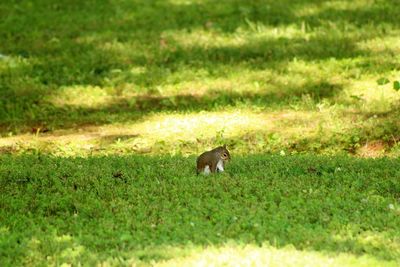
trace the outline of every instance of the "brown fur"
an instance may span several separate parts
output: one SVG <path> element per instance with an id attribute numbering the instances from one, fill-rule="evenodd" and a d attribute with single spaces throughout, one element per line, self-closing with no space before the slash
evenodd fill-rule
<path id="1" fill-rule="evenodd" d="M 231 159 L 229 151 L 226 149 L 226 145 L 212 149 L 214 150 L 207 151 L 203 153 L 198 157 L 196 162 L 197 164 L 197 168 L 196 170 L 197 174 L 201 173 L 207 165 L 209 166 L 211 173 L 215 173 L 217 170 L 217 164 L 219 160 L 222 160 L 224 166 L 225 161 L 229 160 Z M 225 153 L 227 156 L 225 159 L 223 156 Z"/>

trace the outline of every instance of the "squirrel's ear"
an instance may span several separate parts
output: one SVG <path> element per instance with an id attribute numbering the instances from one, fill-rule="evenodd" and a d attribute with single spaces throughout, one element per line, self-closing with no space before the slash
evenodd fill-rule
<path id="1" fill-rule="evenodd" d="M 226 148 L 226 144 L 225 145 L 224 143 L 223 148 Z"/>

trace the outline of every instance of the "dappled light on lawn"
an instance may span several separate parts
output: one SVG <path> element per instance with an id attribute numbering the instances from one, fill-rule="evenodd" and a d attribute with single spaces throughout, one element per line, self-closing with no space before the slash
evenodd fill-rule
<path id="1" fill-rule="evenodd" d="M 0 247 L 0 266 L 183 266 L 380 266 L 400 266 L 400 161 L 400 26 L 398 0 L 253 0 L 127 0 L 59 1 L 45 0 L 19 1 L 0 1 Z M 196 156 L 223 143 L 233 156 L 222 172 L 207 176 L 196 175 Z"/>
<path id="2" fill-rule="evenodd" d="M 108 104 L 112 103 L 113 97 L 104 89 L 97 86 L 73 86 L 69 87 L 61 87 L 57 92 L 50 96 L 46 99 L 57 107 L 62 107 L 67 106 L 71 107 L 96 108 Z"/>
<path id="3" fill-rule="evenodd" d="M 174 154 L 192 155 L 213 147 L 219 143 L 226 143 L 235 154 L 289 151 L 287 152 L 317 151 L 329 154 L 339 152 L 344 149 L 351 149 L 353 153 L 363 156 L 381 156 L 388 153 L 387 143 L 379 141 L 379 136 L 385 134 L 390 129 L 385 114 L 377 113 L 383 109 L 381 104 L 375 112 L 369 111 L 359 112 L 351 110 L 343 110 L 339 107 L 322 104 L 315 105 L 312 99 L 305 97 L 302 104 L 294 110 L 286 110 L 266 112 L 261 110 L 235 109 L 217 112 L 181 113 L 153 113 L 131 122 L 115 122 L 104 124 L 83 125 L 68 129 L 53 130 L 48 132 L 39 127 L 32 133 L 24 133 L 0 137 L 0 149 L 4 152 L 23 152 L 48 153 L 61 156 L 81 156 L 131 153 Z M 394 145 L 392 150 L 393 156 L 400 152 L 399 146 Z M 370 140 L 361 139 L 364 134 L 370 135 Z M 304 111 L 304 106 L 312 107 L 311 111 Z M 394 137 L 386 142 L 396 142 Z M 377 131 L 376 125 L 381 125 Z M 356 132 L 353 127 L 359 128 Z"/>
<path id="4" fill-rule="evenodd" d="M 277 248 L 267 244 L 260 245 L 239 243 L 232 240 L 222 245 L 212 245 L 202 246 L 191 244 L 174 246 L 170 245 L 150 246 L 135 250 L 123 251 L 122 256 L 117 257 L 102 255 L 80 244 L 79 239 L 70 235 L 53 236 L 49 235 L 44 239 L 33 238 L 26 243 L 32 253 L 27 254 L 24 259 L 24 264 L 38 264 L 45 256 L 39 253 L 43 241 L 52 246 L 46 248 L 51 255 L 46 257 L 46 264 L 63 264 L 78 263 L 83 261 L 104 266 L 114 266 L 122 264 L 129 266 L 185 267 L 186 266 L 241 266 L 278 267 L 283 266 L 294 267 L 311 266 L 328 267 L 340 267 L 355 266 L 362 267 L 377 266 L 396 267 L 398 262 L 369 255 L 359 255 L 345 252 L 335 253 L 327 251 L 318 251 L 311 249 L 297 249 L 292 245 Z"/>
<path id="5" fill-rule="evenodd" d="M 191 154 L 195 151 L 199 152 L 203 149 L 212 147 L 216 143 L 227 142 L 237 154 L 249 150 L 249 146 L 254 146 L 252 153 L 262 151 L 270 145 L 277 146 L 281 143 L 308 138 L 318 138 L 319 127 L 325 124 L 329 129 L 329 121 L 340 125 L 332 127 L 331 132 L 337 127 L 343 127 L 340 117 L 333 117 L 331 113 L 315 111 L 311 112 L 290 111 L 274 112 L 260 112 L 245 110 L 234 110 L 222 112 L 205 112 L 186 114 L 161 114 L 149 115 L 134 123 L 117 123 L 102 125 L 91 125 L 69 130 L 57 130 L 50 133 L 40 133 L 24 134 L 0 138 L 0 147 L 13 149 L 20 152 L 35 150 L 60 155 L 82 155 L 134 152 L 155 154 L 160 153 L 174 154 L 178 153 Z"/>
<path id="6" fill-rule="evenodd" d="M 177 0 L 163 1 L 117 0 L 92 4 L 84 2 L 74 5 L 64 3 L 36 5 L 30 2 L 1 6 L 9 16 L 0 27 L 5 34 L 0 47 L 0 151 L 8 153 L 20 152 L 49 153 L 60 155 L 120 154 L 129 153 L 195 154 L 220 142 L 227 142 L 235 153 L 281 152 L 334 154 L 342 151 L 354 155 L 396 156 L 400 154 L 399 120 L 400 94 L 398 90 L 400 51 L 399 32 L 395 0 L 373 1 L 368 0 L 346 1 L 237 1 Z M 19 10 L 29 10 L 26 16 L 19 16 Z"/>
<path id="7" fill-rule="evenodd" d="M 370 51 L 375 53 L 379 56 L 384 56 L 382 55 L 391 56 L 389 55 L 396 57 L 400 51 L 400 40 L 397 35 L 389 35 L 387 36 L 381 37 L 377 37 L 367 40 L 360 42 L 358 45 L 360 48 L 366 51 Z M 384 61 L 383 57 L 381 60 Z"/>
<path id="8" fill-rule="evenodd" d="M 292 267 L 313 266 L 327 267 L 364 266 L 366 267 L 374 265 L 379 266 L 396 266 L 396 263 L 367 256 L 358 256 L 347 253 L 332 254 L 307 250 L 298 250 L 291 246 L 280 248 L 275 248 L 272 246 L 238 245 L 232 244 L 228 244 L 220 247 L 213 246 L 202 248 L 196 248 L 190 249 L 187 256 L 181 257 L 172 257 L 172 259 L 155 262 L 154 266 L 164 267 L 171 266 L 199 266 L 256 266 L 263 267 L 267 266 L 272 267 L 288 266 Z"/>

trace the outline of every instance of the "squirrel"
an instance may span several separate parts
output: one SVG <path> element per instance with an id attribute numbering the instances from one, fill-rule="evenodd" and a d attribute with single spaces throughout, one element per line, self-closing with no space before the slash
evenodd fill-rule
<path id="1" fill-rule="evenodd" d="M 226 145 L 221 146 L 205 152 L 203 153 L 197 158 L 196 164 L 197 162 L 197 167 L 196 171 L 197 175 L 201 172 L 204 172 L 204 174 L 214 173 L 220 171 L 218 172 L 222 172 L 224 171 L 224 167 L 225 161 L 227 161 L 231 159 L 230 153 L 229 152 L 226 147 Z"/>

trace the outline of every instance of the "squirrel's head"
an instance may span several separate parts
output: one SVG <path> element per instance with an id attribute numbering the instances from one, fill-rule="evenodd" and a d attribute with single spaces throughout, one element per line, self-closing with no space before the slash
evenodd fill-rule
<path id="1" fill-rule="evenodd" d="M 222 160 L 226 161 L 231 159 L 230 153 L 229 152 L 226 147 L 226 145 L 224 145 L 219 148 L 220 152 L 220 156 Z"/>

